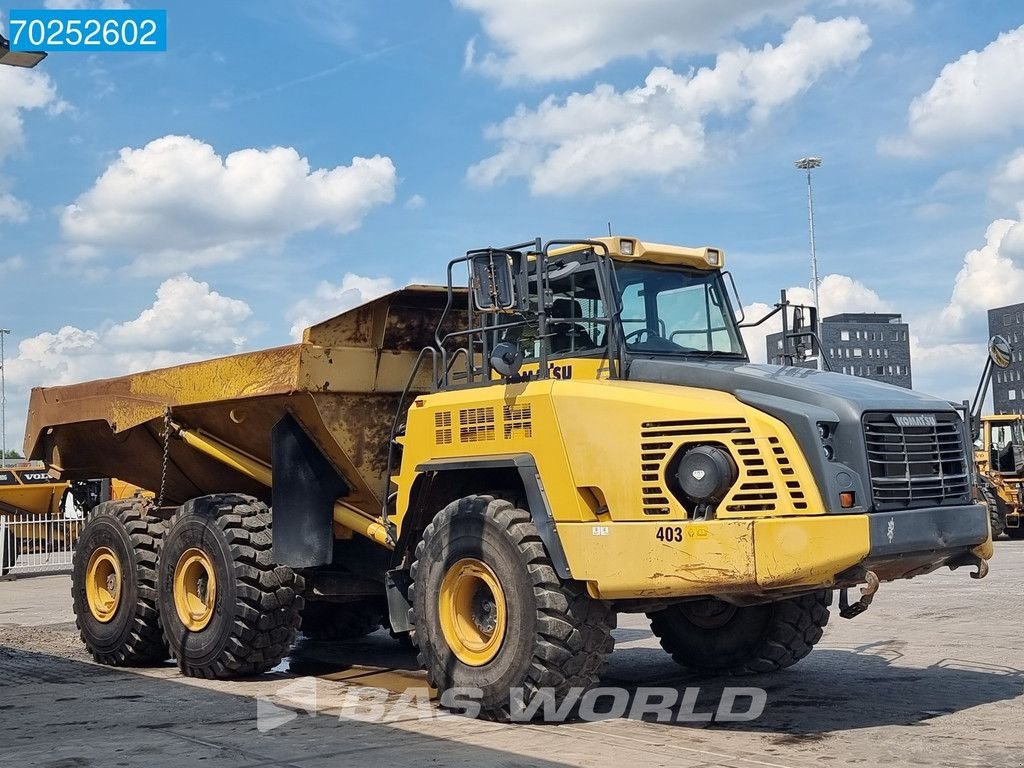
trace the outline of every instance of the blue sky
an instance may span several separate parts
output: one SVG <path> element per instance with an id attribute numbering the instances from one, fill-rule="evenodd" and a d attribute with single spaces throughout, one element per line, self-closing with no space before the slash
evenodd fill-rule
<path id="1" fill-rule="evenodd" d="M 771 303 L 782 288 L 808 285 L 805 183 L 791 162 L 804 154 L 823 155 L 815 193 L 824 310 L 895 309 L 909 317 L 915 337 L 915 384 L 947 397 L 967 397 L 983 361 L 984 307 L 1024 299 L 1024 228 L 1019 227 L 1024 186 L 1024 99 L 1024 15 L 1018 2 L 912 2 L 908 0 L 717 0 L 609 2 L 460 0 L 428 3 L 314 2 L 131 3 L 132 7 L 167 7 L 169 29 L 167 53 L 52 54 L 33 72 L 1 68 L 0 93 L 0 325 L 11 328 L 8 373 L 9 435 L 18 436 L 27 388 L 289 342 L 296 327 L 407 281 L 440 280 L 446 260 L 470 248 L 540 237 L 587 236 L 613 229 L 652 240 L 722 246 L 746 304 Z"/>

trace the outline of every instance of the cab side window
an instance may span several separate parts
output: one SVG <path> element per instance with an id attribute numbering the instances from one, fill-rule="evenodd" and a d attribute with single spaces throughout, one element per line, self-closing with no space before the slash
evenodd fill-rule
<path id="1" fill-rule="evenodd" d="M 548 356 L 552 358 L 600 354 L 606 346 L 607 327 L 604 303 L 602 299 L 596 271 L 593 266 L 584 266 L 568 259 L 568 263 L 554 262 L 549 267 L 549 284 L 552 302 L 548 309 L 548 333 L 546 343 Z M 517 344 L 526 362 L 538 360 L 541 355 L 541 343 L 535 323 L 508 330 L 500 340 Z"/>
<path id="2" fill-rule="evenodd" d="M 562 278 L 551 279 L 550 285 L 553 301 L 549 311 L 548 325 L 549 337 L 549 352 L 551 356 L 571 355 L 592 353 L 605 346 L 606 324 L 600 322 L 605 316 L 604 306 L 598 286 L 597 276 L 594 268 L 585 268 L 574 272 Z"/>

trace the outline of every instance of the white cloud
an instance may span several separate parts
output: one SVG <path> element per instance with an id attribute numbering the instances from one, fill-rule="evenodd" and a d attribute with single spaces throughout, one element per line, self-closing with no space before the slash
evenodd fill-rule
<path id="1" fill-rule="evenodd" d="M 46 72 L 21 68 L 0 66 L 0 161 L 24 145 L 23 112 L 30 110 L 45 109 L 51 113 L 58 113 L 66 109 L 67 104 L 58 97 L 56 87 Z"/>
<path id="2" fill-rule="evenodd" d="M 753 50 L 738 46 L 718 54 L 715 66 L 681 74 L 664 67 L 653 68 L 642 85 L 621 92 L 606 83 L 585 94 L 574 93 L 561 102 L 551 95 L 533 110 L 520 105 L 512 116 L 486 130 L 487 137 L 500 143 L 500 151 L 470 167 L 466 176 L 472 184 L 487 186 L 514 176 L 528 176 L 533 194 L 569 194 L 584 190 L 605 190 L 639 177 L 668 177 L 699 164 L 709 148 L 707 119 L 714 115 L 726 117 L 740 114 L 753 123 L 765 120 L 776 109 L 802 93 L 827 72 L 851 63 L 871 44 L 866 25 L 856 18 L 837 18 L 823 23 L 803 16 L 784 34 L 781 44 Z"/>
<path id="3" fill-rule="evenodd" d="M 1019 201 L 1024 201 L 1024 147 L 1014 153 L 1001 165 L 992 178 L 990 185 L 990 194 L 992 198 L 1004 204 L 1016 205 Z"/>
<path id="4" fill-rule="evenodd" d="M 61 226 L 72 259 L 84 260 L 119 251 L 132 254 L 135 271 L 166 274 L 196 266 L 234 260 L 255 250 L 276 247 L 294 233 L 325 227 L 341 233 L 356 229 L 371 209 L 394 199 L 397 172 L 389 157 L 353 158 L 351 165 L 312 170 L 309 161 L 292 148 L 243 149 L 221 157 L 212 146 L 191 137 L 170 135 L 155 140 L 140 149 L 126 148 L 85 193 L 62 211 Z"/>
<path id="5" fill-rule="evenodd" d="M 687 0 L 686 4 L 675 0 L 529 0 L 454 0 L 455 5 L 478 15 L 484 32 L 494 48 L 478 58 L 479 43 L 475 37 L 466 45 L 465 68 L 476 69 L 509 83 L 521 80 L 550 81 L 577 77 L 594 71 L 617 59 L 655 56 L 665 61 L 680 55 L 715 52 L 732 34 L 752 28 L 766 20 L 787 21 L 809 4 L 811 0 Z"/>
<path id="6" fill-rule="evenodd" d="M 7 360 L 8 426 L 10 435 L 17 435 L 22 428 L 30 387 L 65 384 L 172 365 L 240 351 L 246 342 L 245 331 L 252 311 L 244 301 L 224 296 L 210 289 L 209 285 L 183 274 L 166 280 L 158 287 L 154 303 L 135 318 L 124 322 L 109 321 L 95 329 L 83 329 L 69 325 L 22 340 L 18 345 L 17 355 Z"/>
<path id="7" fill-rule="evenodd" d="M 421 194 L 414 194 L 408 198 L 405 203 L 405 207 L 410 210 L 419 210 L 426 206 L 426 200 Z"/>
<path id="8" fill-rule="evenodd" d="M 31 110 L 45 110 L 51 114 L 57 114 L 67 109 L 67 104 L 58 97 L 55 85 L 45 72 L 13 67 L 0 66 L 0 164 L 25 144 L 24 123 L 24 112 Z M 0 190 L 0 221 L 20 223 L 28 219 L 28 206 L 4 188 Z"/>
<path id="9" fill-rule="evenodd" d="M 845 312 L 893 312 L 891 305 L 865 284 L 846 275 L 830 274 L 822 278 L 819 287 L 820 315 L 824 317 Z M 765 339 L 769 334 L 781 331 L 781 317 L 777 315 L 762 325 L 743 329 L 743 337 L 752 361 L 764 363 L 766 359 Z M 813 294 L 808 286 L 794 286 L 787 289 L 787 298 L 794 305 L 813 306 Z M 743 307 L 747 321 L 756 321 L 769 312 L 773 307 L 761 302 L 755 302 Z"/>
<path id="10" fill-rule="evenodd" d="M 25 260 L 20 254 L 6 258 L 0 259 L 0 276 L 19 270 L 25 266 Z"/>
<path id="11" fill-rule="evenodd" d="M 1024 25 L 1000 35 L 980 52 L 972 50 L 944 67 L 928 91 L 916 97 L 909 106 L 906 133 L 900 137 L 882 139 L 878 148 L 885 153 L 900 155 L 920 155 L 955 143 L 1005 135 L 1024 126 Z"/>
<path id="12" fill-rule="evenodd" d="M 939 314 L 937 327 L 941 327 L 946 338 L 963 341 L 984 334 L 986 311 L 991 308 L 1021 301 L 1024 296 L 1024 223 L 1019 219 L 998 219 L 990 224 L 985 235 L 985 245 L 967 252 L 960 270 L 956 276 L 949 302 Z M 1024 205 L 1020 211 L 1024 215 Z"/>
<path id="13" fill-rule="evenodd" d="M 290 334 L 297 339 L 301 339 L 304 329 L 323 320 L 393 291 L 397 288 L 392 279 L 387 277 L 377 278 L 366 277 L 351 273 L 346 273 L 338 285 L 322 280 L 318 285 L 313 295 L 298 301 L 288 311 L 287 316 L 291 323 Z"/>
<path id="14" fill-rule="evenodd" d="M 245 338 L 239 334 L 239 327 L 251 316 L 251 308 L 243 301 L 227 297 L 209 289 L 209 285 L 183 274 L 165 281 L 158 287 L 155 303 L 134 319 L 111 327 L 105 334 L 105 343 L 114 350 L 191 352 L 198 349 L 239 349 L 245 344 Z"/>
<path id="15" fill-rule="evenodd" d="M 915 389 L 955 402 L 973 397 L 986 359 L 987 352 L 985 343 L 948 343 L 938 342 L 930 335 L 928 341 L 923 341 L 921 335 L 914 331 L 912 326 L 910 339 L 913 383 Z"/>
<path id="16" fill-rule="evenodd" d="M 28 206 L 24 203 L 9 193 L 0 192 L 0 221 L 10 221 L 16 223 L 22 223 L 28 220 Z"/>

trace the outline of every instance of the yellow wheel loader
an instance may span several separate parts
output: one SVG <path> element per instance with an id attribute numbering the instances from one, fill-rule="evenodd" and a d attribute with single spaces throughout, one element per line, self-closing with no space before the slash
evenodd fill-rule
<path id="1" fill-rule="evenodd" d="M 664 647 L 681 665 L 713 674 L 780 671 L 806 656 L 821 638 L 836 590 L 841 616 L 852 617 L 866 609 L 880 583 L 965 565 L 984 577 L 992 550 L 987 510 L 972 501 L 970 444 L 964 422 L 949 403 L 896 387 L 807 368 L 752 365 L 745 349 L 721 249 L 656 244 L 628 236 L 477 249 L 449 262 L 447 287 L 410 286 L 312 326 L 299 344 L 84 384 L 34 390 L 25 447 L 69 478 L 111 474 L 158 491 L 156 499 L 103 504 L 81 533 L 74 574 L 75 614 L 85 643 L 99 660 L 114 664 L 144 664 L 162 656 L 161 637 L 186 675 L 225 677 L 270 669 L 286 654 L 300 624 L 316 635 L 358 635 L 383 625 L 414 643 L 420 663 L 441 693 L 471 689 L 485 715 L 514 719 L 514 705 L 542 693 L 557 700 L 598 680 L 610 651 L 618 612 L 645 612 Z"/>
<path id="2" fill-rule="evenodd" d="M 993 537 L 1003 532 L 1013 539 L 1024 538 L 1024 435 L 1024 416 L 1008 414 L 983 416 L 981 420 L 981 427 L 975 456 L 981 492 L 992 513 Z"/>

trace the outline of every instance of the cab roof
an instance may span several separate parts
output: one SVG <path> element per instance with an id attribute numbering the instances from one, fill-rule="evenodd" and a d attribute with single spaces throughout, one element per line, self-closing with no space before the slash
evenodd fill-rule
<path id="1" fill-rule="evenodd" d="M 724 253 L 721 249 L 708 246 L 690 247 L 644 241 L 635 237 L 623 235 L 591 238 L 592 242 L 600 242 L 607 247 L 609 256 L 617 261 L 630 262 L 643 262 L 660 264 L 685 266 L 707 271 L 720 270 L 724 265 Z M 584 243 L 567 246 L 551 250 L 548 255 L 555 256 L 586 249 L 588 246 Z"/>

